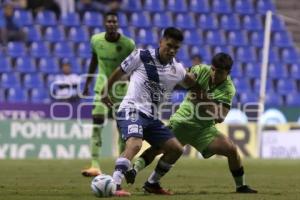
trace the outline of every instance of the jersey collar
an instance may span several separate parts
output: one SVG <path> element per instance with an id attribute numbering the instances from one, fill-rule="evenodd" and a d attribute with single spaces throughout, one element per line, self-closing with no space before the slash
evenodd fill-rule
<path id="1" fill-rule="evenodd" d="M 163 64 L 160 58 L 159 52 L 159 48 L 156 48 L 155 51 L 155 56 L 157 60 L 158 60 L 161 65 L 165 66 L 169 64 L 172 64 L 173 62 L 173 58 L 169 63 Z"/>

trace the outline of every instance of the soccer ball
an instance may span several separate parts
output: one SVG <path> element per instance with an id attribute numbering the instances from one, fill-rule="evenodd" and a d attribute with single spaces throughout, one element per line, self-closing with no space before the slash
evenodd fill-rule
<path id="1" fill-rule="evenodd" d="M 111 196 L 115 193 L 116 189 L 116 185 L 113 180 L 113 179 L 110 175 L 103 174 L 96 176 L 92 181 L 91 183 L 91 187 L 94 194 L 98 197 L 107 197 Z"/>

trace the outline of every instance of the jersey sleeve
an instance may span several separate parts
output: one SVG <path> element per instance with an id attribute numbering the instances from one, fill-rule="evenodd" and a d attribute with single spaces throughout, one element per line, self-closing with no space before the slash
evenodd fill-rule
<path id="1" fill-rule="evenodd" d="M 121 64 L 121 68 L 125 73 L 130 74 L 136 69 L 140 66 L 141 62 L 140 57 L 140 53 L 139 49 L 135 49 Z"/>
<path id="2" fill-rule="evenodd" d="M 183 81 L 185 77 L 187 72 L 183 65 L 180 63 L 178 63 L 178 69 L 180 77 L 180 80 Z"/>

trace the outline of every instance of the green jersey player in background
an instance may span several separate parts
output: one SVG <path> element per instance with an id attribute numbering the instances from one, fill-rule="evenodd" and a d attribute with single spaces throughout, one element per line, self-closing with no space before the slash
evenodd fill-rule
<path id="1" fill-rule="evenodd" d="M 93 119 L 93 130 L 90 143 L 91 147 L 91 155 L 92 159 L 91 163 L 91 167 L 83 170 L 81 172 L 83 176 L 96 176 L 101 173 L 99 161 L 99 153 L 102 141 L 101 136 L 102 129 L 106 116 L 111 116 L 111 112 L 105 105 L 101 103 L 100 96 L 107 79 L 109 78 L 111 74 L 120 64 L 135 48 L 135 44 L 133 40 L 120 34 L 118 31 L 118 13 L 110 12 L 105 14 L 104 18 L 105 32 L 93 35 L 91 39 L 92 55 L 91 61 L 89 67 L 88 75 L 84 88 L 83 95 L 89 95 L 89 88 L 97 67 L 98 67 L 98 73 L 96 83 L 94 87 L 95 94 L 92 113 Z M 110 96 L 115 103 L 120 102 L 126 93 L 127 85 L 124 81 L 116 85 L 112 91 L 109 91 Z M 119 150 L 123 150 L 124 142 L 119 139 Z"/>
<path id="2" fill-rule="evenodd" d="M 211 66 L 202 64 L 193 66 L 190 71 L 196 76 L 197 86 L 191 89 L 177 111 L 171 116 L 169 124 L 170 128 L 182 145 L 189 144 L 198 150 L 202 154 L 204 158 L 210 158 L 213 154 L 227 156 L 229 168 L 236 184 L 236 192 L 241 193 L 257 193 L 257 191 L 247 186 L 245 182 L 244 171 L 240 156 L 237 150 L 237 146 L 227 137 L 220 133 L 215 126 L 215 124 L 223 122 L 230 109 L 235 92 L 235 88 L 229 74 L 231 70 L 233 62 L 231 57 L 227 54 L 223 53 L 218 53 L 213 57 Z M 160 152 L 150 147 L 135 161 L 134 168 L 128 171 L 125 176 L 128 183 L 133 183 L 137 172 L 149 165 L 152 161 Z"/>

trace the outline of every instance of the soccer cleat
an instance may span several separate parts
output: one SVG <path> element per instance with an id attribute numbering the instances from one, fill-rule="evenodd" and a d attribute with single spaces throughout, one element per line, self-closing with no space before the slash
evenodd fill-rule
<path id="1" fill-rule="evenodd" d="M 94 177 L 101 174 L 101 170 L 100 169 L 91 167 L 92 168 L 85 169 L 81 171 L 81 174 L 86 177 Z"/>
<path id="2" fill-rule="evenodd" d="M 258 193 L 258 191 L 250 188 L 248 185 L 245 185 L 238 187 L 236 190 L 237 193 Z"/>
<path id="3" fill-rule="evenodd" d="M 148 181 L 146 182 L 145 183 L 143 187 L 144 191 L 144 192 L 149 193 L 164 195 L 173 195 L 174 193 L 168 190 L 163 189 L 160 185 L 159 183 L 149 183 Z"/>
<path id="4" fill-rule="evenodd" d="M 126 171 L 126 173 L 124 174 L 127 184 L 134 184 L 136 175 L 137 175 L 137 173 L 135 169 L 131 169 L 131 170 Z"/>
<path id="5" fill-rule="evenodd" d="M 116 190 L 115 194 L 114 192 L 114 196 L 121 197 L 126 197 L 131 196 L 131 193 L 128 192 L 122 189 L 118 190 Z"/>

